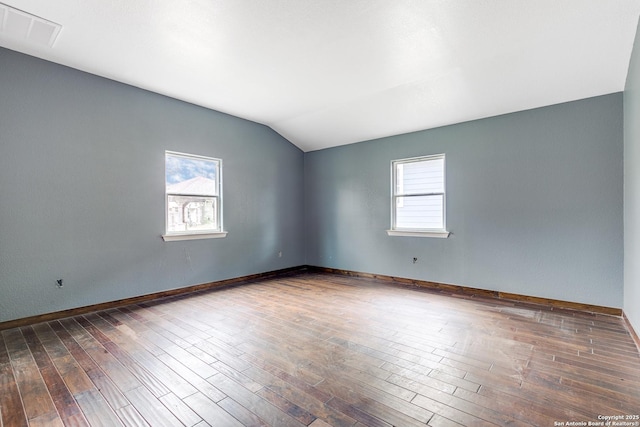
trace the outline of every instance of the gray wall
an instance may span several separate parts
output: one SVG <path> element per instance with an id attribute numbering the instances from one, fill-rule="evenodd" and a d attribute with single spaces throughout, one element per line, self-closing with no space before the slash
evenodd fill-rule
<path id="1" fill-rule="evenodd" d="M 624 227 L 625 234 L 624 243 L 624 310 L 636 331 L 640 334 L 640 33 L 637 32 L 626 83 L 624 98 Z"/>
<path id="2" fill-rule="evenodd" d="M 308 153 L 305 157 L 305 192 L 307 264 L 418 279 L 612 307 L 623 307 L 623 98 L 619 93 L 600 97 L 425 131 Z M 447 205 L 447 227 L 453 234 L 447 239 L 404 237 L 389 237 L 384 231 L 390 227 L 390 161 L 395 159 L 439 153 L 446 153 Z"/>
<path id="3" fill-rule="evenodd" d="M 305 154 L 266 127 L 0 48 L 0 321 L 8 320 L 207 282 L 306 264 L 406 277 L 614 307 L 623 306 L 623 110 L 622 93 Z M 164 153 L 166 149 L 223 158 L 226 239 L 179 242 L 162 242 L 164 223 Z M 390 237 L 385 233 L 390 221 L 390 160 L 435 153 L 447 154 L 447 223 L 452 234 L 449 239 Z M 629 166 L 640 161 L 640 132 L 629 119 L 638 109 L 637 81 L 630 77 L 625 94 L 627 169 L 627 257 L 637 257 L 640 229 L 634 222 L 638 197 L 629 184 L 640 183 L 640 176 L 631 176 Z M 625 272 L 625 311 L 639 325 L 639 273 L 628 260 Z M 64 289 L 54 286 L 57 278 L 64 278 Z"/>
<path id="4" fill-rule="evenodd" d="M 303 225 L 303 153 L 267 127 L 202 108 L 0 48 L 0 321 L 8 320 L 218 280 L 304 264 Z M 224 222 L 229 234 L 225 239 L 173 242 L 164 242 L 160 237 L 164 230 L 164 151 L 168 150 L 223 158 L 224 178 Z M 63 277 L 65 287 L 56 289 L 55 280 Z"/>

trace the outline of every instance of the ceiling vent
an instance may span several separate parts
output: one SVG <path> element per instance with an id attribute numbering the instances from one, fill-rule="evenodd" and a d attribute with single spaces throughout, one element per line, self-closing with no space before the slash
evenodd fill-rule
<path id="1" fill-rule="evenodd" d="M 42 46 L 53 47 L 58 35 L 62 29 L 61 25 L 0 3 L 0 36 L 5 36 L 9 38 L 26 41 L 33 44 Z"/>

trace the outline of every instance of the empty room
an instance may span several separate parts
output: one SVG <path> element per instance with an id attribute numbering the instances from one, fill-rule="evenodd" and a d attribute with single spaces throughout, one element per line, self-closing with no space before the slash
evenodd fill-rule
<path id="1" fill-rule="evenodd" d="M 640 0 L 447 1 L 169 0 L 0 0 L 0 427 L 41 426 L 312 426 L 640 426 Z"/>

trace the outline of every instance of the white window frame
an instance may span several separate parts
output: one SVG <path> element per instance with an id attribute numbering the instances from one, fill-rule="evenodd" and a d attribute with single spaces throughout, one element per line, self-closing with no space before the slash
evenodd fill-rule
<path id="1" fill-rule="evenodd" d="M 390 236 L 419 237 L 424 237 L 447 238 L 450 233 L 446 228 L 446 165 L 445 154 L 431 155 L 393 160 L 391 163 L 391 228 L 386 232 Z M 402 203 L 402 199 L 398 198 L 429 196 L 442 195 L 443 202 L 442 211 L 442 228 L 428 229 L 419 229 L 401 228 L 397 227 L 396 220 L 398 203 Z M 436 192 L 416 194 L 404 194 L 402 189 L 403 187 L 402 177 L 398 177 L 397 173 L 398 167 L 408 163 L 436 160 L 440 160 L 441 158 L 444 162 L 443 169 L 443 186 L 444 190 L 441 192 Z"/>
<path id="2" fill-rule="evenodd" d="M 165 223 L 165 234 L 161 235 L 164 241 L 176 241 L 201 239 L 222 238 L 226 237 L 228 233 L 223 229 L 223 200 L 222 183 L 223 179 L 222 166 L 222 160 L 215 158 L 166 150 L 164 158 L 165 164 L 165 207 L 164 211 Z M 166 177 L 166 165 L 167 155 L 176 157 L 180 157 L 188 159 L 210 161 L 216 163 L 216 196 L 200 194 L 172 194 L 167 192 Z M 218 227 L 214 230 L 169 231 L 169 197 L 173 195 L 203 197 L 209 198 L 214 197 L 216 201 L 216 209 L 215 213 Z"/>

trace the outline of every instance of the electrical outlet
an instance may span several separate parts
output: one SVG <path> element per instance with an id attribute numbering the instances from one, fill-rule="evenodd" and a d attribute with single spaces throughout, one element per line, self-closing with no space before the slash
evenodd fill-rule
<path id="1" fill-rule="evenodd" d="M 63 279 L 58 279 L 56 280 L 57 286 L 58 288 L 62 288 L 63 286 Z"/>

